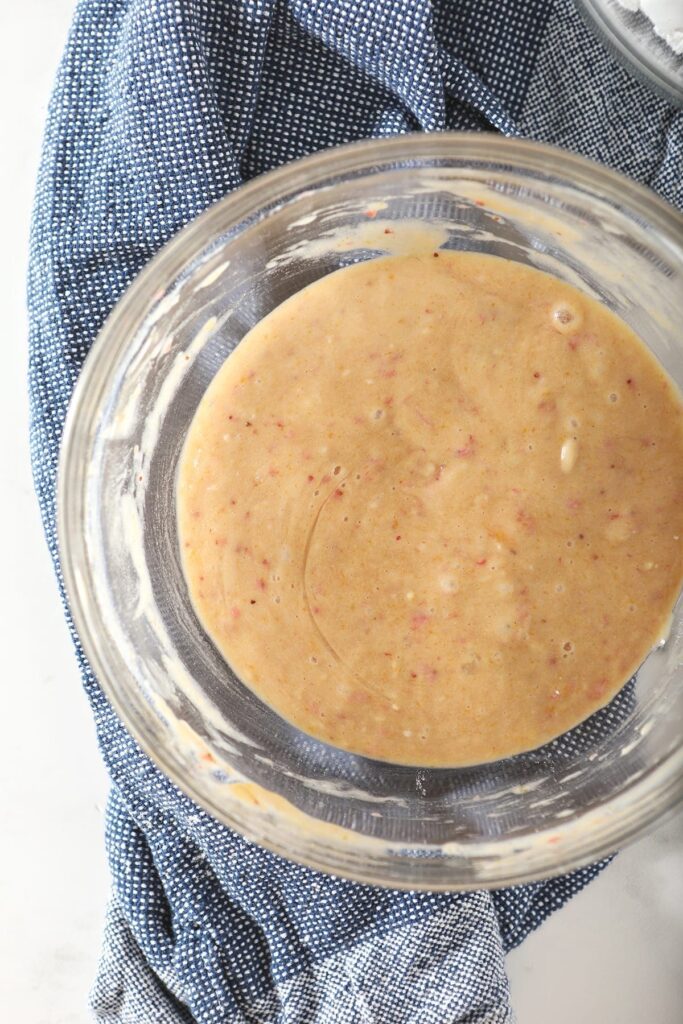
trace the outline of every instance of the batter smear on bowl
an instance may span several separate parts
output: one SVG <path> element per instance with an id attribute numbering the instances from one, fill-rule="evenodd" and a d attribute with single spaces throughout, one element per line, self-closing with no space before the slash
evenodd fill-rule
<path id="1" fill-rule="evenodd" d="M 683 409 L 674 385 L 632 330 L 600 304 L 550 275 L 496 257 L 442 251 L 424 256 L 383 258 L 337 271 L 292 297 L 255 327 L 226 361 L 205 394 L 189 430 L 178 477 L 179 538 L 186 578 L 196 612 L 209 636 L 244 683 L 295 726 L 338 747 L 386 761 L 427 766 L 457 766 L 490 761 L 536 747 L 575 725 L 611 699 L 662 637 L 682 581 Z"/>

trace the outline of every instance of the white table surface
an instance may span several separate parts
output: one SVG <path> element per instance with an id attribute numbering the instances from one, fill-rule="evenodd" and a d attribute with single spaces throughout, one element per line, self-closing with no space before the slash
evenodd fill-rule
<path id="1" fill-rule="evenodd" d="M 29 473 L 25 384 L 26 353 L 25 268 L 30 207 L 47 99 L 73 6 L 70 0 L 23 0 L 22 4 L 5 2 L 0 12 L 0 98 L 4 140 L 0 184 L 5 240 L 1 255 L 3 355 L 0 377 L 0 435 L 12 439 L 0 448 L 0 562 L 4 576 L 0 592 L 0 633 L 3 645 L 3 739 L 0 750 L 0 1017 L 12 1024 L 83 1024 L 90 1019 L 86 999 L 97 960 L 108 882 L 103 842 L 103 808 L 108 785 L 97 754 L 94 731 L 62 616 L 42 533 Z M 680 1024 L 683 1014 L 683 814 L 621 854 L 602 876 L 547 922 L 507 959 L 513 1002 L 521 1024 Z"/>

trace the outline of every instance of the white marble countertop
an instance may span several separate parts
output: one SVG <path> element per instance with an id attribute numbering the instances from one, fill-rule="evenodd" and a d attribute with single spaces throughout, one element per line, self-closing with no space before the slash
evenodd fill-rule
<path id="1" fill-rule="evenodd" d="M 4 337 L 0 395 L 1 436 L 14 439 L 0 450 L 0 563 L 5 581 L 0 589 L 0 619 L 4 652 L 3 742 L 0 748 L 0 985 L 3 1019 L 16 1024 L 84 1024 L 88 1020 L 87 993 L 96 965 L 108 884 L 103 842 L 103 810 L 107 785 L 95 744 L 94 731 L 64 623 L 41 530 L 28 468 L 24 284 L 29 214 L 47 98 L 73 6 L 71 0 L 26 0 L 21 4 L 3 4 L 0 13 L 0 99 L 6 144 L 0 170 L 5 244 L 1 255 Z M 620 855 L 601 877 L 546 923 L 509 957 L 508 967 L 518 1024 L 598 1024 L 680 1024 L 683 996 L 683 814 Z"/>

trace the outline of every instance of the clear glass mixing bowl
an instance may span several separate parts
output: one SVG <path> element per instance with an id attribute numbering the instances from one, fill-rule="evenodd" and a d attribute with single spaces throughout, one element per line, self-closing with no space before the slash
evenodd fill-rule
<path id="1" fill-rule="evenodd" d="M 683 55 L 675 53 L 654 30 L 652 21 L 642 12 L 629 10 L 617 0 L 575 0 L 585 19 L 612 52 L 634 75 L 669 101 L 683 108 Z"/>
<path id="2" fill-rule="evenodd" d="M 453 770 L 398 767 L 353 756 L 311 739 L 280 719 L 235 677 L 204 634 L 189 603 L 178 556 L 173 484 L 185 433 L 201 396 L 227 354 L 259 319 L 300 287 L 352 261 L 440 246 L 498 254 L 549 271 L 605 301 L 639 333 L 679 384 L 683 379 L 683 217 L 639 185 L 566 152 L 487 134 L 420 134 L 332 149 L 265 174 L 213 206 L 174 238 L 135 280 L 106 323 L 85 364 L 67 419 L 59 479 L 60 552 L 69 599 L 85 652 L 115 709 L 147 753 L 174 782 L 215 817 L 272 850 L 318 869 L 364 881 L 408 888 L 457 889 L 518 883 L 564 871 L 599 858 L 635 837 L 683 796 L 683 624 L 680 602 L 669 637 L 613 702 L 574 731 L 536 751 L 484 766 Z"/>

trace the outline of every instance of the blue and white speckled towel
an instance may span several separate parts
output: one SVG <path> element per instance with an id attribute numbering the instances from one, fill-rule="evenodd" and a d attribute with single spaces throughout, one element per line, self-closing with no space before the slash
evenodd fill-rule
<path id="1" fill-rule="evenodd" d="M 50 549 L 57 565 L 54 507 L 58 450 L 67 403 L 86 353 L 114 303 L 137 272 L 170 236 L 212 202 L 259 172 L 330 144 L 405 131 L 451 129 L 496 130 L 552 142 L 608 163 L 683 206 L 683 115 L 636 83 L 590 35 L 568 0 L 184 0 L 80 0 L 52 99 L 35 209 L 30 274 L 32 445 L 35 479 Z M 113 885 L 101 965 L 91 1000 L 96 1019 L 111 1024 L 254 1024 L 490 1024 L 512 1020 L 503 954 L 595 875 L 600 865 L 534 886 L 458 895 L 391 892 L 332 879 L 282 861 L 221 826 L 179 793 L 140 752 L 105 700 L 74 637 L 105 760 L 113 783 L 106 830 Z"/>

